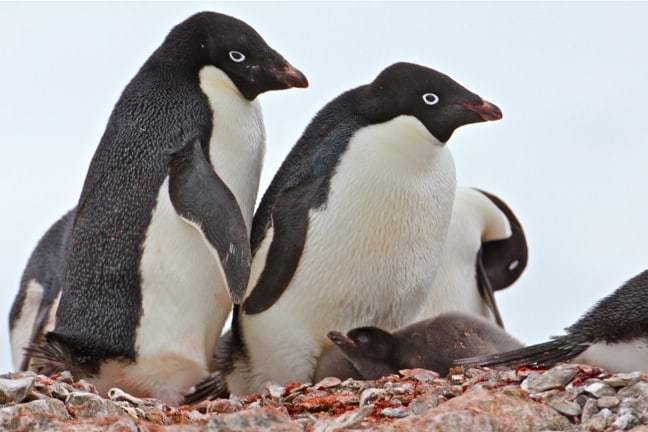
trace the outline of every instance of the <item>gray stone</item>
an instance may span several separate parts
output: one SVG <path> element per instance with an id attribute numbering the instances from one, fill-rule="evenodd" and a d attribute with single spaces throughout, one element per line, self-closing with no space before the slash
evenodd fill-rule
<path id="1" fill-rule="evenodd" d="M 616 395 L 616 390 L 609 385 L 602 382 L 598 381 L 587 385 L 584 389 L 584 391 L 598 398 L 605 396 L 612 396 Z"/>
<path id="2" fill-rule="evenodd" d="M 20 403 L 30 394 L 34 386 L 35 378 L 34 376 L 26 376 L 21 378 L 11 379 L 6 379 L 4 378 L 0 379 L 0 404 L 7 404 L 11 402 Z"/>
<path id="3" fill-rule="evenodd" d="M 411 414 L 406 409 L 398 408 L 385 408 L 381 410 L 380 414 L 385 417 L 394 418 L 403 418 L 408 416 Z"/>
<path id="4" fill-rule="evenodd" d="M 619 405 L 620 403 L 620 399 L 615 396 L 604 396 L 597 400 L 597 406 L 600 408 L 613 408 Z"/>
<path id="5" fill-rule="evenodd" d="M 568 401 L 556 401 L 549 403 L 549 407 L 550 406 L 561 414 L 573 417 L 581 415 L 582 409 L 577 403 Z"/>
<path id="6" fill-rule="evenodd" d="M 295 421 L 291 420 L 287 414 L 277 408 L 271 407 L 260 407 L 237 412 L 218 415 L 207 423 L 206 430 L 222 432 L 238 431 L 255 432 L 260 430 L 270 432 L 302 432 L 303 428 Z"/>
<path id="7" fill-rule="evenodd" d="M 321 419 L 315 422 L 312 431 L 315 432 L 332 432 L 352 428 L 359 425 L 364 420 L 366 416 L 372 413 L 373 409 L 373 405 L 366 405 L 356 410 L 345 413 L 332 419 Z"/>
<path id="8" fill-rule="evenodd" d="M 315 386 L 316 388 L 320 388 L 324 389 L 329 388 L 336 387 L 340 385 L 342 381 L 338 378 L 334 377 L 327 377 L 319 381 Z"/>
<path id="9" fill-rule="evenodd" d="M 438 406 L 438 395 L 434 394 L 418 397 L 410 403 L 410 411 L 414 414 L 420 414 L 432 408 Z"/>
<path id="10" fill-rule="evenodd" d="M 599 410 L 596 399 L 589 398 L 583 405 L 581 416 L 581 421 L 584 422 L 588 421 L 590 418 L 599 412 Z"/>
<path id="11" fill-rule="evenodd" d="M 611 427 L 617 430 L 625 430 L 637 424 L 638 423 L 637 419 L 634 415 L 628 414 L 623 415 L 619 416 L 612 422 Z"/>
<path id="12" fill-rule="evenodd" d="M 617 396 L 621 399 L 628 397 L 633 397 L 648 398 L 648 382 L 640 381 L 632 385 L 624 388 L 618 391 Z"/>
<path id="13" fill-rule="evenodd" d="M 71 392 L 66 399 L 66 406 L 70 414 L 76 418 L 88 417 L 97 418 L 119 416 L 127 416 L 128 414 L 118 406 L 111 401 L 103 398 L 97 394 L 85 392 Z"/>
<path id="14" fill-rule="evenodd" d="M 606 419 L 602 416 L 598 415 L 594 415 L 587 421 L 582 423 L 582 430 L 593 432 L 602 432 L 606 430 L 608 423 Z"/>
<path id="15" fill-rule="evenodd" d="M 576 375 L 580 371 L 580 366 L 566 364 L 554 367 L 542 373 L 535 373 L 528 376 L 521 384 L 521 388 L 530 393 L 537 393 L 549 390 L 563 387 L 569 383 Z"/>
<path id="16" fill-rule="evenodd" d="M 59 420 L 66 420 L 70 418 L 63 402 L 55 399 L 44 399 L 0 408 L 0 430 L 47 430 L 52 429 L 48 426 L 52 421 Z"/>
<path id="17" fill-rule="evenodd" d="M 632 372 L 630 373 L 619 373 L 612 376 L 603 380 L 607 384 L 615 388 L 622 387 L 626 387 L 636 383 L 641 379 L 642 372 Z"/>
<path id="18" fill-rule="evenodd" d="M 563 430 L 571 425 L 568 420 L 549 407 L 531 400 L 525 392 L 518 390 L 508 390 L 504 392 L 493 392 L 483 389 L 473 389 L 419 415 L 411 415 L 403 419 L 396 420 L 390 426 L 397 432 L 425 431 L 444 432 L 489 431 L 522 431 Z"/>

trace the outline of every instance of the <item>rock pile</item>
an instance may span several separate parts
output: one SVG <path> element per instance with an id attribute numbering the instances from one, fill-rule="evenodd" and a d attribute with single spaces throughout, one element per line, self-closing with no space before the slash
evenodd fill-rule
<path id="1" fill-rule="evenodd" d="M 542 431 L 605 431 L 630 430 L 637 432 L 648 432 L 648 373 L 612 374 L 587 365 L 565 364 L 546 370 L 525 369 L 498 371 L 483 369 L 456 370 L 446 379 L 435 373 L 420 369 L 409 370 L 374 381 L 361 381 L 327 378 L 316 384 L 268 385 L 264 394 L 202 402 L 191 406 L 169 407 L 154 399 L 138 399 L 117 389 L 112 389 L 108 398 L 99 397 L 93 386 L 83 381 L 74 382 L 67 372 L 51 378 L 27 372 L 0 376 L 0 429 L 16 431 L 47 430 L 86 431 L 302 431 L 327 432 L 343 428 L 373 431 L 403 431 L 422 430 L 447 432 L 473 430 Z"/>

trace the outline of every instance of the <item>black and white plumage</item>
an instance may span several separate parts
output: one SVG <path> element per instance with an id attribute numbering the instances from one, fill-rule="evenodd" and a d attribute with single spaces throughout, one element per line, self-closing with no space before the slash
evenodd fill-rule
<path id="1" fill-rule="evenodd" d="M 521 224 L 508 206 L 499 198 L 491 193 L 471 188 L 457 188 L 451 218 L 440 267 L 423 309 L 419 315 L 419 319 L 431 318 L 441 313 L 455 311 L 475 314 L 492 319 L 503 327 L 503 322 L 495 300 L 494 292 L 506 288 L 515 282 L 525 269 L 528 258 L 528 250 L 525 236 Z"/>
<path id="2" fill-rule="evenodd" d="M 161 46 L 153 53 L 125 89 L 115 107 L 91 163 L 78 204 L 71 233 L 55 329 L 46 335 L 44 344 L 29 351 L 39 362 L 41 371 L 49 373 L 66 368 L 95 384 L 101 393 L 116 385 L 138 396 L 156 397 L 172 404 L 179 403 L 189 387 L 208 374 L 212 353 L 233 301 L 241 302 L 248 279 L 250 262 L 249 233 L 265 146 L 265 133 L 257 96 L 265 91 L 308 86 L 306 78 L 273 49 L 246 22 L 221 14 L 205 12 L 193 16 L 173 28 Z"/>
<path id="3" fill-rule="evenodd" d="M 490 320 L 483 317 L 470 314 L 452 312 L 414 323 L 392 333 L 376 327 L 363 327 L 350 330 L 346 335 L 336 331 L 329 332 L 328 337 L 336 344 L 320 357 L 314 376 L 314 383 L 330 375 L 343 379 L 351 378 L 373 380 L 405 369 L 422 368 L 435 371 L 445 376 L 453 365 L 453 360 L 469 355 L 488 354 L 504 350 L 519 348 L 523 345 Z"/>
<path id="4" fill-rule="evenodd" d="M 18 370 L 27 370 L 30 366 L 30 358 L 23 350 L 30 345 L 41 341 L 44 334 L 54 328 L 54 320 L 62 283 L 64 278 L 65 262 L 75 211 L 71 210 L 58 220 L 42 237 L 33 251 L 22 275 L 18 292 L 11 307 L 9 318 L 9 325 L 12 356 L 14 367 Z"/>
<path id="5" fill-rule="evenodd" d="M 566 329 L 566 335 L 553 337 L 550 341 L 511 351 L 497 353 L 490 355 L 459 359 L 455 363 L 460 366 L 486 366 L 504 364 L 508 366 L 526 365 L 541 366 L 550 366 L 556 363 L 573 359 L 615 372 L 648 371 L 648 314 L 646 310 L 648 303 L 648 271 L 644 271 L 631 279 L 611 294 L 598 302 L 575 323 Z"/>
<path id="6" fill-rule="evenodd" d="M 269 379 L 281 383 L 311 380 L 319 354 L 331 344 L 325 333 L 334 328 L 345 330 L 362 325 L 378 325 L 392 330 L 412 321 L 423 303 L 425 292 L 435 275 L 447 229 L 456 185 L 453 160 L 445 144 L 456 128 L 466 124 L 502 118 L 499 109 L 437 71 L 410 63 L 397 63 L 385 69 L 372 83 L 347 91 L 325 106 L 315 117 L 282 165 L 265 194 L 255 215 L 251 238 L 253 261 L 248 291 L 233 326 L 232 347 L 223 351 L 231 353 L 225 369 L 214 381 L 220 389 L 225 379 L 228 389 L 237 394 L 259 392 Z M 208 382 L 197 386 L 202 390 L 210 387 Z"/>

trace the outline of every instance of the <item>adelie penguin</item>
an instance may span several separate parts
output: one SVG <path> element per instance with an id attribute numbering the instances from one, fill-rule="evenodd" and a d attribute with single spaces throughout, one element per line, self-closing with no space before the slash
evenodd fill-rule
<path id="1" fill-rule="evenodd" d="M 457 360 L 455 364 L 463 367 L 499 365 L 516 366 L 520 365 L 551 366 L 558 362 L 574 359 L 579 362 L 594 365 L 615 372 L 648 371 L 648 313 L 646 309 L 648 304 L 648 271 L 644 271 L 628 281 L 614 292 L 601 300 L 575 323 L 566 329 L 566 335 L 553 337 L 551 341 L 515 350 Z"/>
<path id="2" fill-rule="evenodd" d="M 10 340 L 14 367 L 18 370 L 27 370 L 30 366 L 30 358 L 23 350 L 32 343 L 40 342 L 44 334 L 54 328 L 55 316 L 65 269 L 65 259 L 75 214 L 75 210 L 71 210 L 58 220 L 43 236 L 32 253 L 21 278 L 19 289 L 11 308 L 9 318 Z"/>
<path id="3" fill-rule="evenodd" d="M 392 333 L 376 327 L 364 327 L 353 329 L 346 334 L 335 331 L 328 332 L 328 336 L 336 345 L 320 357 L 312 382 L 317 382 L 325 377 L 332 376 L 342 379 L 351 378 L 373 380 L 406 369 L 421 368 L 435 371 L 445 376 L 453 365 L 453 360 L 469 355 L 488 354 L 522 347 L 521 343 L 513 338 L 490 320 L 480 316 L 454 312 L 440 315 L 434 318 L 417 322 Z"/>
<path id="4" fill-rule="evenodd" d="M 250 270 L 249 232 L 264 151 L 264 128 L 257 96 L 265 91 L 308 86 L 306 78 L 273 49 L 247 23 L 222 14 L 202 12 L 175 26 L 125 89 L 115 107 L 87 173 L 70 235 L 65 271 L 54 331 L 47 333 L 43 344 L 30 350 L 45 374 L 68 368 L 75 377 L 89 379 L 103 394 L 113 385 L 139 396 L 158 398 L 170 404 L 178 404 L 189 387 L 207 375 L 212 353 L 232 304 L 242 301 Z"/>
<path id="5" fill-rule="evenodd" d="M 528 257 L 528 250 L 523 228 L 513 212 L 499 197 L 487 192 L 471 188 L 457 188 L 448 232 L 444 247 L 442 261 L 433 285 L 430 290 L 419 319 L 431 318 L 443 312 L 458 311 L 480 315 L 493 320 L 503 327 L 503 322 L 495 300 L 494 292 L 506 288 L 515 282 L 525 269 Z"/>
<path id="6" fill-rule="evenodd" d="M 456 184 L 454 164 L 446 143 L 457 128 L 465 124 L 501 119 L 500 110 L 445 75 L 429 68 L 409 63 L 397 63 L 384 69 L 373 82 L 345 92 L 324 107 L 315 117 L 279 169 L 255 213 L 251 238 L 253 257 L 250 282 L 244 303 L 234 316 L 232 342 L 226 369 L 215 381 L 226 375 L 227 386 L 235 395 L 260 392 L 268 380 L 283 383 L 310 380 L 320 353 L 331 345 L 325 334 L 331 329 L 347 330 L 358 326 L 373 325 L 392 330 L 410 322 L 420 310 L 438 267 L 449 222 Z M 202 383 L 197 387 L 204 390 L 210 383 Z"/>

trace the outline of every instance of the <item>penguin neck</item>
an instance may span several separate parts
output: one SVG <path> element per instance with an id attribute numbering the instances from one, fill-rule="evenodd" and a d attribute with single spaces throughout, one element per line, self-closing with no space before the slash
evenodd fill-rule
<path id="1" fill-rule="evenodd" d="M 385 122 L 364 127 L 357 131 L 351 139 L 356 143 L 362 145 L 367 156 L 375 159 L 372 166 L 383 168 L 392 166 L 400 170 L 404 164 L 413 169 L 427 170 L 430 166 L 429 162 L 447 151 L 446 145 L 434 137 L 416 117 L 406 115 L 402 115 Z"/>
<path id="2" fill-rule="evenodd" d="M 209 147 L 209 156 L 215 171 L 227 185 L 235 196 L 242 212 L 248 232 L 250 231 L 253 212 L 257 194 L 265 148 L 265 133 L 261 109 L 258 100 L 249 101 L 242 95 L 229 77 L 221 70 L 213 66 L 207 66 L 202 68 L 199 74 L 200 89 L 207 96 L 212 112 L 212 130 Z"/>

